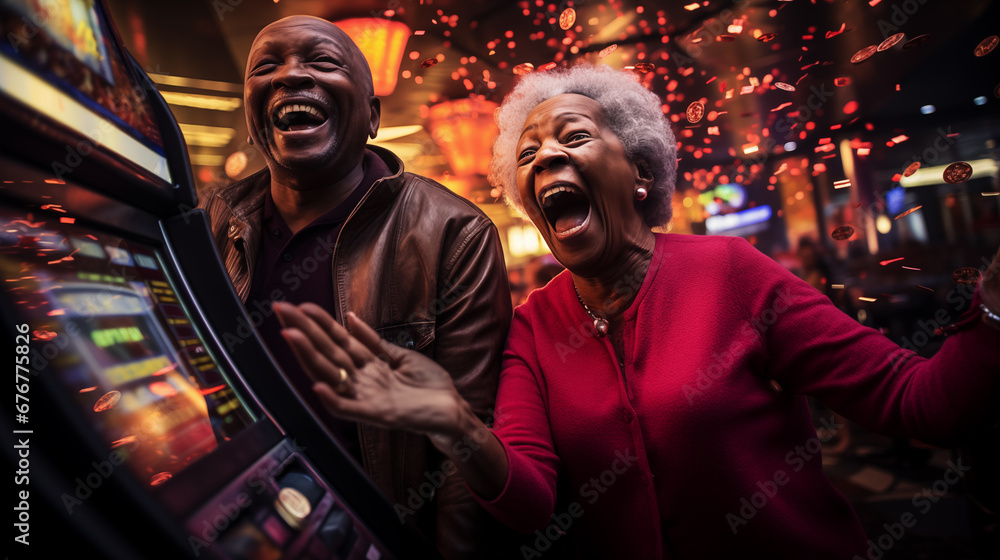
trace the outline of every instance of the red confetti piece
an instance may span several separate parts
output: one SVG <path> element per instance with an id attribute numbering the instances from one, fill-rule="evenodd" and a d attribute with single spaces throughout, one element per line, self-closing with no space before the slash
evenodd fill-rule
<path id="1" fill-rule="evenodd" d="M 101 412 L 113 408 L 119 401 L 121 397 L 121 392 L 113 390 L 102 396 L 94 405 L 93 410 L 96 412 Z"/>
<path id="2" fill-rule="evenodd" d="M 842 33 L 843 33 L 846 27 L 846 23 L 842 23 L 841 27 L 836 31 L 827 31 L 825 35 L 825 39 L 829 39 Z"/>
<path id="3" fill-rule="evenodd" d="M 224 384 L 213 387 L 207 388 L 200 391 L 201 395 L 206 395 L 222 390 L 228 386 Z"/>
<path id="4" fill-rule="evenodd" d="M 882 261 L 881 260 L 879 264 L 882 266 L 885 266 L 894 262 L 898 262 L 899 261 L 904 260 L 905 257 L 901 257 L 899 258 Z"/>

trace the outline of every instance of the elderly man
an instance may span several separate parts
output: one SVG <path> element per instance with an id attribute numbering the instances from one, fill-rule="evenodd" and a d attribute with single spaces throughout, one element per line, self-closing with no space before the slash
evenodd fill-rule
<path id="1" fill-rule="evenodd" d="M 360 50 L 343 31 L 324 19 L 296 15 L 270 24 L 259 33 L 251 48 L 246 66 L 244 100 L 250 138 L 265 158 L 268 167 L 245 179 L 205 194 L 200 205 L 209 213 L 215 241 L 237 291 L 249 309 L 268 309 L 272 301 L 315 302 L 344 324 L 350 311 L 376 327 L 385 339 L 428 355 L 455 374 L 453 381 L 481 418 L 488 420 L 494 401 L 502 350 L 512 312 L 503 256 L 495 226 L 475 206 L 428 179 L 404 172 L 402 162 L 389 151 L 365 144 L 376 136 L 380 121 L 380 100 L 374 96 L 371 72 Z M 337 419 L 325 411 L 312 388 L 313 384 L 294 357 L 272 313 L 258 331 L 303 398 L 395 504 L 400 518 L 414 521 L 447 558 L 483 557 L 482 516 L 463 483 L 425 437 Z M 426 505 L 412 496 L 430 481 L 437 489 Z"/>

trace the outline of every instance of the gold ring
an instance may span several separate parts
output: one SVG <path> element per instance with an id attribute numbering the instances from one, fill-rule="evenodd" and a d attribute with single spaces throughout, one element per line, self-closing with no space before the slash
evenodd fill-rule
<path id="1" fill-rule="evenodd" d="M 334 391 L 338 393 L 343 395 L 348 387 L 349 375 L 345 368 L 338 368 L 338 378 L 335 386 L 334 387 Z"/>

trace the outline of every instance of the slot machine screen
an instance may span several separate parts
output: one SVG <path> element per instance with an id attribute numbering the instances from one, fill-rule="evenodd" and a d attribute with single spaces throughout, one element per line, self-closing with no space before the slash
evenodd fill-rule
<path id="1" fill-rule="evenodd" d="M 0 207 L 0 264 L 6 295 L 15 311 L 30 327 L 32 339 L 31 367 L 34 371 L 57 378 L 58 385 L 70 396 L 89 425 L 110 448 L 118 449 L 135 477 L 149 486 L 158 486 L 211 452 L 256 420 L 209 349 L 165 271 L 164 261 L 155 247 L 64 221 L 57 215 Z"/>
<path id="2" fill-rule="evenodd" d="M 169 186 L 172 180 L 164 150 L 164 143 L 156 122 L 145 84 L 135 76 L 118 51 L 94 0 L 0 0 L 0 32 L 6 40 L 0 42 L 0 92 L 37 113 L 50 118 L 141 169 L 160 187 Z"/>

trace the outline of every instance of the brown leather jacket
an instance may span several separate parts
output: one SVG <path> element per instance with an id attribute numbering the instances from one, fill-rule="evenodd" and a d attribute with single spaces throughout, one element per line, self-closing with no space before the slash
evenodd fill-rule
<path id="1" fill-rule="evenodd" d="M 342 323 L 352 310 L 390 342 L 425 353 L 451 373 L 458 390 L 482 419 L 489 422 L 497 389 L 501 356 L 512 315 L 509 286 L 497 228 L 477 207 L 437 183 L 403 171 L 402 162 L 390 151 L 369 146 L 388 166 L 393 175 L 377 180 L 344 224 L 331 258 L 338 303 L 334 314 Z M 489 540 L 482 532 L 495 523 L 474 500 L 457 474 L 442 479 L 440 473 L 453 471 L 425 436 L 358 424 L 365 471 L 396 506 L 397 515 L 411 519 L 427 536 L 432 537 L 445 558 L 482 558 Z M 218 250 L 239 295 L 246 302 L 259 250 L 264 195 L 271 182 L 267 168 L 240 181 L 204 194 L 199 205 L 207 211 Z"/>

